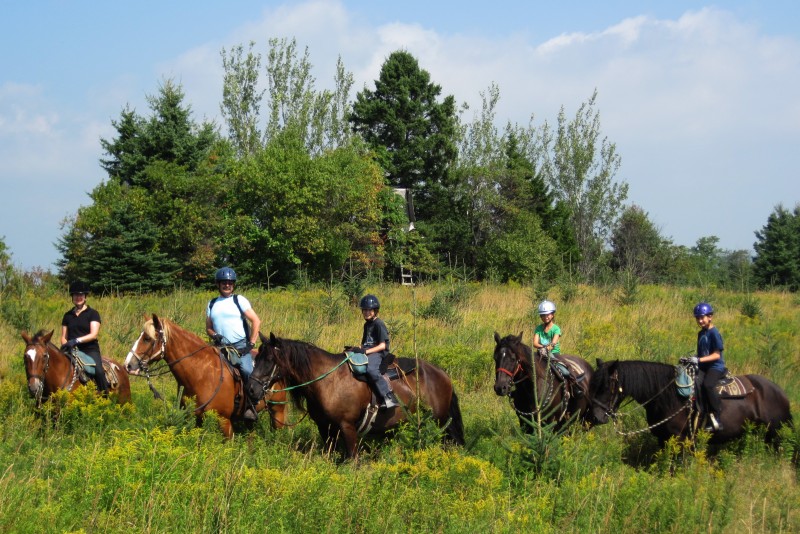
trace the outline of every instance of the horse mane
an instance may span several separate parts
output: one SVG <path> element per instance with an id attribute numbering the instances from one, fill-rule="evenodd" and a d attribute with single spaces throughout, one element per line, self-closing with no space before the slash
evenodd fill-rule
<path id="1" fill-rule="evenodd" d="M 317 378 L 314 374 L 311 365 L 311 352 L 317 352 L 332 359 L 334 355 L 308 342 L 283 338 L 279 338 L 279 342 L 282 353 L 282 357 L 291 373 L 300 382 L 306 382 Z"/>
<path id="2" fill-rule="evenodd" d="M 276 358 L 276 364 L 279 359 L 281 363 L 280 367 L 284 367 L 285 374 L 284 378 L 293 385 L 314 381 L 320 377 L 316 375 L 311 366 L 311 353 L 313 352 L 332 360 L 332 369 L 335 364 L 334 359 L 335 355 L 324 350 L 311 343 L 303 341 L 283 338 L 276 338 L 280 349 L 279 354 Z M 309 398 L 309 392 L 307 388 L 299 388 L 292 391 L 292 399 L 295 406 L 301 410 L 307 410 L 307 405 Z"/>
<path id="3" fill-rule="evenodd" d="M 673 365 L 656 362 L 633 360 L 628 361 L 619 361 L 617 365 L 619 381 L 625 395 L 635 398 L 639 403 L 649 401 L 656 409 L 667 410 L 672 407 L 677 399 L 676 391 L 674 386 L 675 370 Z M 602 366 L 595 372 L 606 373 L 602 378 L 604 383 L 608 383 L 608 366 Z"/>

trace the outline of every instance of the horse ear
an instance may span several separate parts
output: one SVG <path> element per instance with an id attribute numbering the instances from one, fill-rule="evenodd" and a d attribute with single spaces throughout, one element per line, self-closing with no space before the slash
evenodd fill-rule
<path id="1" fill-rule="evenodd" d="M 158 317 L 154 312 L 152 316 L 153 325 L 156 329 L 157 330 L 161 330 L 162 328 L 161 323 Z"/>
<path id="2" fill-rule="evenodd" d="M 51 339 L 54 332 L 54 330 L 51 330 L 50 332 L 46 334 L 43 338 L 43 341 L 45 345 L 50 342 L 50 338 Z"/>
<path id="3" fill-rule="evenodd" d="M 261 332 L 259 332 L 259 337 L 261 342 L 264 343 L 266 343 L 270 340 Z"/>
<path id="4" fill-rule="evenodd" d="M 605 364 L 605 363 L 601 358 L 597 358 L 596 360 L 596 364 L 597 368 L 599 368 Z"/>
<path id="5" fill-rule="evenodd" d="M 499 345 L 501 339 L 499 334 L 495 330 L 494 335 L 494 339 L 497 345 Z"/>
<path id="6" fill-rule="evenodd" d="M 519 342 L 522 342 L 523 338 L 523 335 L 524 331 L 521 331 L 518 337 L 517 338 Z"/>
<path id="7" fill-rule="evenodd" d="M 27 331 L 26 330 L 22 330 L 20 333 L 20 334 L 22 338 L 26 343 L 27 344 L 31 344 L 31 339 Z"/>
<path id="8" fill-rule="evenodd" d="M 270 332 L 270 343 L 274 345 L 278 343 L 277 342 L 278 338 L 275 336 L 273 332 Z"/>

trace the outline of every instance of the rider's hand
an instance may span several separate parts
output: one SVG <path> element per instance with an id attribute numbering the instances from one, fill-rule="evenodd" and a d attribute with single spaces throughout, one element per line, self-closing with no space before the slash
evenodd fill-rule
<path id="1" fill-rule="evenodd" d="M 224 339 L 222 335 L 218 333 L 217 333 L 212 336 L 211 336 L 213 343 L 217 346 L 221 346 L 223 342 L 223 338 Z"/>
<path id="2" fill-rule="evenodd" d="M 365 349 L 361 347 L 356 347 L 358 346 L 354 347 L 351 347 L 349 350 L 350 352 L 357 353 L 365 354 Z"/>
<path id="3" fill-rule="evenodd" d="M 699 364 L 699 360 L 697 356 L 691 356 L 688 360 L 689 364 L 696 366 Z"/>
<path id="4" fill-rule="evenodd" d="M 65 346 L 68 348 L 66 349 L 71 349 L 78 345 L 79 344 L 77 338 L 73 338 L 73 339 L 68 340 Z"/>

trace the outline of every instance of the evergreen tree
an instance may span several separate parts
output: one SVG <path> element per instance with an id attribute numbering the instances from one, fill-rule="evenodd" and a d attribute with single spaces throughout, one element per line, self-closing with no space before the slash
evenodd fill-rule
<path id="1" fill-rule="evenodd" d="M 100 161 L 110 178 L 95 188 L 90 195 L 93 204 L 80 209 L 67 225 L 65 233 L 56 246 L 63 256 L 58 262 L 60 274 L 69 279 L 87 277 L 98 273 L 92 265 L 109 265 L 120 260 L 112 245 L 120 241 L 120 225 L 128 232 L 127 221 L 114 221 L 123 214 L 148 224 L 155 242 L 152 246 L 138 249 L 143 254 L 153 254 L 152 265 L 164 265 L 162 254 L 184 268 L 176 273 L 176 269 L 170 267 L 169 275 L 193 282 L 203 279 L 216 262 L 216 239 L 221 221 L 216 205 L 221 197 L 222 182 L 219 177 L 231 155 L 228 145 L 219 141 L 210 123 L 198 125 L 191 120 L 191 108 L 183 104 L 184 95 L 181 88 L 169 81 L 161 85 L 158 96 L 147 96 L 153 114 L 145 119 L 128 108 L 124 109 L 119 120 L 114 122 L 118 135 L 114 140 L 100 140 L 108 157 Z M 123 290 L 131 286 L 112 269 L 113 290 Z M 149 273 L 153 285 L 160 288 L 162 273 Z M 118 266 L 119 272 L 128 272 L 130 267 Z M 134 258 L 132 264 L 143 262 Z"/>
<path id="2" fill-rule="evenodd" d="M 784 286 L 793 291 L 800 289 L 800 204 L 797 204 L 791 212 L 779 204 L 768 218 L 766 225 L 759 231 L 755 233 L 757 240 L 754 244 L 756 254 L 753 264 L 753 271 L 755 279 L 760 287 Z"/>
<path id="3" fill-rule="evenodd" d="M 374 91 L 366 89 L 357 94 L 349 120 L 354 130 L 361 135 L 375 152 L 391 186 L 414 189 L 417 201 L 417 208 L 421 219 L 434 215 L 428 211 L 428 198 L 435 193 L 433 187 L 446 183 L 448 169 L 456 156 L 455 139 L 457 123 L 454 96 L 447 96 L 441 102 L 437 100 L 441 92 L 441 87 L 431 82 L 429 73 L 421 69 L 416 59 L 409 52 L 397 51 L 389 56 L 382 66 Z"/>
<path id="4" fill-rule="evenodd" d="M 129 210 L 119 207 L 114 210 L 102 235 L 93 241 L 89 251 L 84 275 L 92 287 L 103 292 L 142 292 L 164 290 L 173 288 L 178 267 L 177 262 L 164 253 L 158 250 L 158 233 L 156 227 L 146 219 L 139 219 Z"/>

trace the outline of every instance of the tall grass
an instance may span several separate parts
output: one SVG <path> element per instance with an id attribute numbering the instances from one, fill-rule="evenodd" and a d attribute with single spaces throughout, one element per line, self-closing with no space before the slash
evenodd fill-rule
<path id="1" fill-rule="evenodd" d="M 197 429 L 192 416 L 178 407 L 176 382 L 168 373 L 153 380 L 165 399 L 156 401 L 143 380 L 133 378 L 133 404 L 121 407 L 92 394 L 91 388 L 60 395 L 38 410 L 26 392 L 19 328 L 58 330 L 69 298 L 29 295 L 23 301 L 2 303 L 13 319 L 0 322 L 0 531 L 19 532 L 61 531 L 227 532 L 320 530 L 358 532 L 461 531 L 620 532 L 800 532 L 797 466 L 800 431 L 786 430 L 781 448 L 774 452 L 760 442 L 758 430 L 712 456 L 701 442 L 695 450 L 673 442 L 661 451 L 647 433 L 622 438 L 611 424 L 593 429 L 572 428 L 562 435 L 522 436 L 511 406 L 493 393 L 493 332 L 523 334 L 529 344 L 536 323 L 534 291 L 524 286 L 471 284 L 454 292 L 452 285 L 404 287 L 390 285 L 365 287 L 382 299 L 381 315 L 391 329 L 393 353 L 424 358 L 444 368 L 454 379 L 461 402 L 468 445 L 464 448 L 442 447 L 430 426 L 402 428 L 395 440 L 365 442 L 360 463 L 342 463 L 322 450 L 314 424 L 291 407 L 288 429 L 273 432 L 263 416 L 253 429 L 239 428 L 233 441 L 224 440 L 211 416 Z M 588 359 L 639 359 L 673 362 L 694 348 L 697 330 L 690 310 L 705 290 L 638 286 L 635 299 L 620 299 L 619 290 L 569 285 L 565 303 L 558 287 L 548 289 L 548 297 L 559 305 L 556 320 L 563 330 L 562 350 Z M 715 321 L 725 338 L 727 364 L 736 373 L 762 373 L 785 389 L 796 412 L 800 391 L 800 300 L 790 294 L 774 292 L 749 295 L 714 290 Z M 360 340 L 362 319 L 346 290 L 322 287 L 301 290 L 244 290 L 262 319 L 262 332 L 312 341 L 333 352 Z M 201 335 L 204 330 L 204 309 L 211 292 L 178 291 L 168 295 L 89 298 L 102 315 L 101 345 L 106 355 L 122 361 L 140 330 L 144 315 L 156 312 Z M 758 314 L 743 314 L 743 298 L 757 299 Z M 631 413 L 632 425 L 644 424 L 640 414 Z"/>

